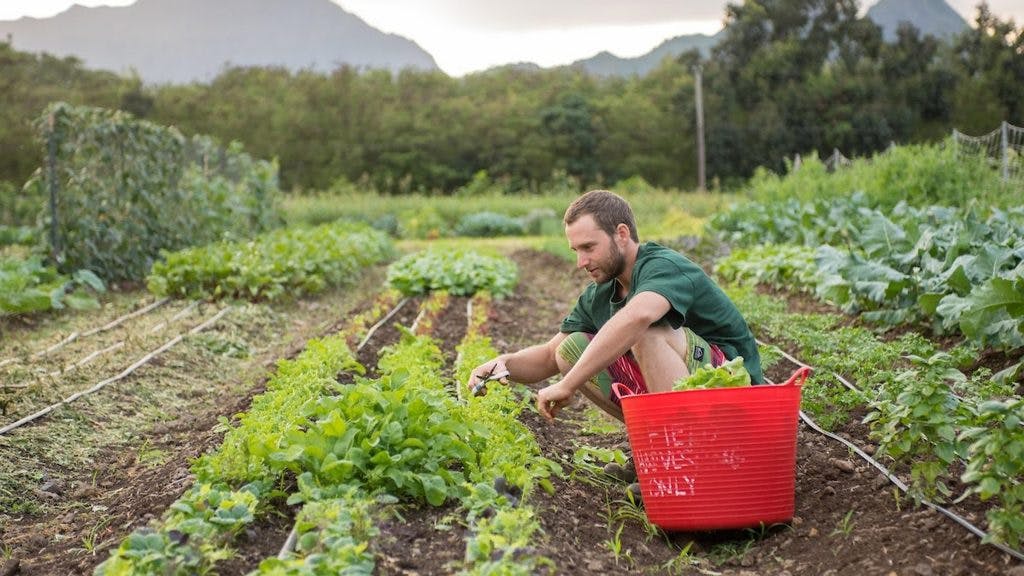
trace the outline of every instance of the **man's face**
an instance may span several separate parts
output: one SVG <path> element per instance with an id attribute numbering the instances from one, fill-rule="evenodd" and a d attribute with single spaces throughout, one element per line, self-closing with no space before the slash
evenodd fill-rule
<path id="1" fill-rule="evenodd" d="M 565 231 L 570 246 L 577 255 L 577 268 L 586 270 L 595 283 L 600 284 L 609 281 L 622 273 L 625 268 L 625 259 L 619 247 L 615 242 L 613 238 L 599 228 L 591 215 L 584 215 L 571 224 L 566 225 Z"/>

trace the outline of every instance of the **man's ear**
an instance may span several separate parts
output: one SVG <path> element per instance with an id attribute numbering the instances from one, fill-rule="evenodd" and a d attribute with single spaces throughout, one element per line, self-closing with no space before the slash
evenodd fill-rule
<path id="1" fill-rule="evenodd" d="M 616 227 L 615 231 L 616 233 L 616 240 L 623 242 L 626 242 L 631 239 L 631 234 L 628 226 L 623 223 L 619 223 Z"/>

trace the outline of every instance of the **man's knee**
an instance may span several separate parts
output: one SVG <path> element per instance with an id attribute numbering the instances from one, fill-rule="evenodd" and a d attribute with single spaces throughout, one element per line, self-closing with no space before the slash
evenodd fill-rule
<path id="1" fill-rule="evenodd" d="M 578 361 L 590 340 L 591 336 L 583 332 L 575 332 L 569 334 L 558 346 L 555 360 L 560 370 L 563 374 L 568 372 Z"/>
<path id="2" fill-rule="evenodd" d="M 631 349 L 633 353 L 638 359 L 650 356 L 654 354 L 661 354 L 669 350 L 674 351 L 680 358 L 684 357 L 688 344 L 685 330 L 673 328 L 667 324 L 650 326 L 641 336 Z"/>

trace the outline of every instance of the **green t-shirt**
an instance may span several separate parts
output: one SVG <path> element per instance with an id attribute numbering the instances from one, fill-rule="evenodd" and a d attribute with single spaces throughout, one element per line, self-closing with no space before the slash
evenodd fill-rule
<path id="1" fill-rule="evenodd" d="M 644 242 L 640 246 L 632 273 L 630 291 L 625 299 L 615 300 L 617 281 L 613 280 L 600 284 L 591 283 L 579 297 L 572 311 L 562 322 L 560 330 L 565 333 L 578 332 L 595 333 L 637 293 L 650 291 L 659 294 L 669 301 L 671 308 L 659 322 L 667 322 L 672 328 L 687 327 L 710 343 L 718 346 L 729 360 L 741 355 L 754 383 L 764 383 L 757 346 L 750 329 L 736 306 L 701 268 L 678 252 L 651 242 Z"/>

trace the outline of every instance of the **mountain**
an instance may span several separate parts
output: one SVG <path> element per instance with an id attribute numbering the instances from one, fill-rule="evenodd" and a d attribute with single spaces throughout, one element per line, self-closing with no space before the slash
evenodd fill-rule
<path id="1" fill-rule="evenodd" d="M 708 56 L 712 48 L 719 38 L 720 32 L 713 36 L 697 34 L 678 36 L 665 41 L 646 54 L 632 58 L 622 58 L 605 51 L 590 58 L 574 62 L 571 66 L 582 68 L 593 75 L 602 76 L 641 76 L 645 75 L 657 67 L 664 58 L 676 56 L 696 48 L 704 57 Z"/>
<path id="2" fill-rule="evenodd" d="M 895 40 L 898 27 L 901 22 L 907 22 L 919 29 L 923 36 L 929 34 L 941 39 L 948 39 L 968 29 L 968 23 L 944 0 L 881 0 L 867 11 L 866 16 L 882 27 L 884 39 L 888 42 Z"/>
<path id="3" fill-rule="evenodd" d="M 326 73 L 344 63 L 359 68 L 439 70 L 434 58 L 410 39 L 377 30 L 329 0 L 139 0 L 130 6 L 88 8 L 76 5 L 50 19 L 23 18 L 12 21 L 0 21 L 0 38 L 9 37 L 15 49 L 31 52 L 46 52 L 59 56 L 77 56 L 90 68 L 127 72 L 133 68 L 146 83 L 179 83 L 211 80 L 227 66 L 283 66 L 292 70 L 309 69 Z"/>
<path id="4" fill-rule="evenodd" d="M 896 31 L 901 21 L 909 22 L 919 29 L 922 35 L 930 34 L 941 39 L 949 39 L 968 28 L 968 23 L 943 0 L 881 0 L 866 12 L 866 16 L 882 28 L 885 40 L 890 42 L 896 39 Z M 574 62 L 572 66 L 579 67 L 596 76 L 642 76 L 654 69 L 666 57 L 674 57 L 695 48 L 706 58 L 720 38 L 724 36 L 724 30 L 712 36 L 700 34 L 679 36 L 665 41 L 648 53 L 634 58 L 622 58 L 605 51 L 592 57 Z"/>

